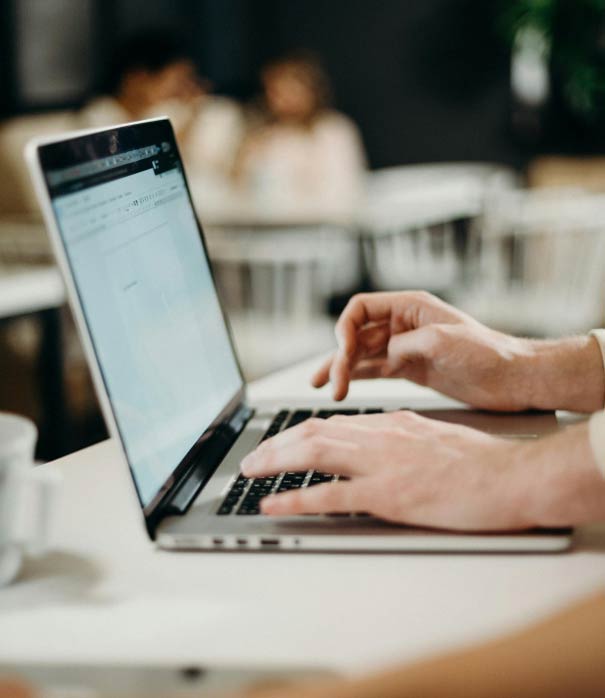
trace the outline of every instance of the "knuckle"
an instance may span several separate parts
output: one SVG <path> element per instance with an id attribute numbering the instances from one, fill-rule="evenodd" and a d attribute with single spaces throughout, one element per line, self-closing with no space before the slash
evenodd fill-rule
<path id="1" fill-rule="evenodd" d="M 309 438 L 313 436 L 319 432 L 321 420 L 317 418 L 308 419 L 300 425 L 300 429 L 301 435 L 305 438 Z"/>
<path id="2" fill-rule="evenodd" d="M 448 342 L 450 333 L 448 326 L 440 324 L 435 324 L 427 327 L 426 331 L 429 340 L 426 353 L 432 359 L 438 351 L 442 350 L 443 346 Z"/>
<path id="3" fill-rule="evenodd" d="M 420 418 L 417 414 L 409 410 L 402 410 L 394 413 L 394 425 L 397 430 L 402 427 L 407 429 L 418 422 Z"/>
<path id="4" fill-rule="evenodd" d="M 415 415 L 412 411 L 408 410 L 399 410 L 401 411 L 394 412 L 393 415 L 396 421 L 406 423 L 412 420 Z"/>
<path id="5" fill-rule="evenodd" d="M 386 442 L 390 440 L 398 434 L 397 423 L 390 426 L 386 426 L 382 427 L 377 430 L 377 435 L 382 442 Z"/>
<path id="6" fill-rule="evenodd" d="M 262 464 L 265 468 L 269 469 L 273 468 L 276 464 L 276 454 L 274 449 L 268 446 L 262 454 L 261 453 L 262 459 Z"/>
<path id="7" fill-rule="evenodd" d="M 429 292 L 425 290 L 417 290 L 416 292 L 415 290 L 416 296 L 416 298 L 421 301 L 428 302 L 433 301 L 435 297 L 434 295 Z"/>
<path id="8" fill-rule="evenodd" d="M 451 331 L 450 326 L 443 324 L 435 324 L 431 326 L 433 337 L 436 341 L 441 342 L 449 338 Z"/>
<path id="9" fill-rule="evenodd" d="M 315 503 L 317 507 L 328 508 L 337 506 L 340 502 L 341 494 L 336 487 L 328 485 L 317 489 L 315 493 Z"/>
<path id="10" fill-rule="evenodd" d="M 367 300 L 368 294 L 362 293 L 355 293 L 350 299 L 346 305 L 353 307 L 358 305 L 366 300 Z"/>
<path id="11" fill-rule="evenodd" d="M 256 446 L 256 454 L 263 456 L 272 446 L 272 438 L 269 438 Z"/>
<path id="12" fill-rule="evenodd" d="M 349 300 L 345 306 L 344 310 L 341 315 L 341 319 L 353 313 L 357 312 L 360 306 L 364 306 L 368 300 L 371 294 L 361 293 L 355 293 Z"/>
<path id="13" fill-rule="evenodd" d="M 288 505 L 292 511 L 298 511 L 302 509 L 304 504 L 304 501 L 302 497 L 302 493 L 298 491 L 292 491 L 283 496 L 287 499 Z"/>
<path id="14" fill-rule="evenodd" d="M 313 436 L 304 445 L 302 454 L 305 462 L 315 462 L 320 459 L 324 449 L 323 442 L 319 437 Z"/>
<path id="15" fill-rule="evenodd" d="M 338 322 L 341 323 L 345 317 L 349 315 L 357 306 L 361 302 L 359 298 L 360 294 L 354 294 L 349 300 L 346 304 L 344 309 L 341 314 Z"/>

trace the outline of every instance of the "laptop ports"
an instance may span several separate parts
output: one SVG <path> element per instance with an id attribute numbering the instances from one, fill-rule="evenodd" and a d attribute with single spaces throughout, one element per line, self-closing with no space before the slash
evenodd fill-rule
<path id="1" fill-rule="evenodd" d="M 264 547 L 279 547 L 280 543 L 279 539 L 277 538 L 271 538 L 261 537 L 260 542 L 261 546 Z"/>

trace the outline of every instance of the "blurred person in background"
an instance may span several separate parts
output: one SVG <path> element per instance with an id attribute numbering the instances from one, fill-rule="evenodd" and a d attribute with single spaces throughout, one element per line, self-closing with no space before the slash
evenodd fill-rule
<path id="1" fill-rule="evenodd" d="M 195 179 L 201 179 L 211 186 L 216 181 L 227 181 L 244 130 L 240 108 L 231 100 L 211 94 L 211 83 L 199 76 L 182 40 L 165 31 L 148 31 L 125 39 L 107 69 L 102 94 L 93 98 L 81 109 L 18 117 L 4 123 L 0 129 L 0 164 L 9 183 L 0 193 L 0 214 L 35 214 L 38 208 L 23 157 L 23 148 L 30 138 L 85 128 L 98 128 L 165 115 L 170 117 L 189 173 Z"/>
<path id="2" fill-rule="evenodd" d="M 64 110 L 17 117 L 0 125 L 0 167 L 4 178 L 0 191 L 0 235 L 11 235 L 14 222 L 28 221 L 40 227 L 36 242 L 37 261 L 51 262 L 52 256 L 23 154 L 24 147 L 30 139 L 86 128 L 101 128 L 131 121 L 165 115 L 171 118 L 194 192 L 202 191 L 206 197 L 213 191 L 231 185 L 229 177 L 242 132 L 241 110 L 232 100 L 210 94 L 210 83 L 199 76 L 182 39 L 165 31 L 147 31 L 125 39 L 106 69 L 102 95 L 95 96 L 79 110 Z M 0 335 L 0 362 L 12 367 L 13 381 L 0 381 L 0 404 L 29 416 L 36 421 L 40 421 L 36 370 L 40 341 L 39 323 L 34 318 L 23 318 L 10 324 Z M 63 327 L 66 370 L 67 397 L 72 418 L 85 420 L 98 414 L 86 364 L 72 324 L 68 319 Z M 28 259 L 17 259 L 15 263 L 28 263 Z"/>
<path id="3" fill-rule="evenodd" d="M 306 211 L 323 215 L 348 218 L 355 209 L 363 193 L 363 181 L 366 163 L 362 141 L 357 127 L 344 115 L 330 108 L 331 90 L 329 80 L 320 63 L 313 55 L 301 52 L 290 54 L 269 63 L 263 68 L 261 76 L 263 91 L 262 106 L 250 119 L 246 136 L 241 146 L 234 171 L 235 181 L 242 192 L 256 201 L 273 207 Z"/>
<path id="4" fill-rule="evenodd" d="M 243 134 L 243 123 L 239 106 L 230 99 L 211 94 L 212 83 L 200 76 L 181 39 L 162 31 L 157 33 L 147 32 L 132 37 L 124 42 L 110 68 L 106 85 L 107 94 L 94 98 L 78 113 L 82 127 L 97 127 L 162 116 L 167 116 L 171 119 L 188 171 L 194 178 L 200 176 L 226 178 L 232 169 L 233 161 Z"/>

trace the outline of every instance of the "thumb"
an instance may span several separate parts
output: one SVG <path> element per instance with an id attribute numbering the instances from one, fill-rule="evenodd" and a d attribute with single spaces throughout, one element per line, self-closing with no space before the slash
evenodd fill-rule
<path id="1" fill-rule="evenodd" d="M 383 373 L 387 375 L 397 372 L 405 363 L 420 360 L 432 360 L 436 355 L 442 340 L 444 325 L 428 325 L 416 329 L 392 335 L 388 343 L 386 360 Z"/>

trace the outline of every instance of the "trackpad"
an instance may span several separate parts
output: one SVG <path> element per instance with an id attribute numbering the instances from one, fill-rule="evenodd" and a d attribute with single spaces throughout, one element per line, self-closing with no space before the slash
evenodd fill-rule
<path id="1" fill-rule="evenodd" d="M 418 413 L 423 416 L 447 422 L 459 424 L 502 437 L 517 438 L 535 438 L 555 432 L 559 429 L 558 421 L 554 412 L 497 413 L 467 409 L 419 410 Z"/>

